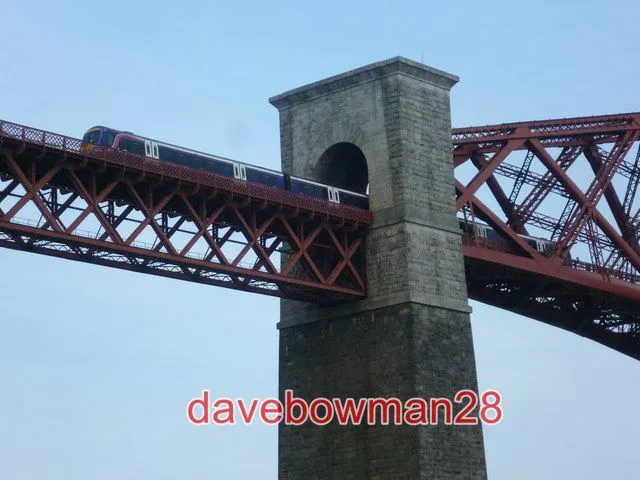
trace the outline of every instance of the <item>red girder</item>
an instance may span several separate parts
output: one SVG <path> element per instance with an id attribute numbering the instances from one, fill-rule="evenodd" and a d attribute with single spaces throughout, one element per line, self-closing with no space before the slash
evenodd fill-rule
<path id="1" fill-rule="evenodd" d="M 474 173 L 469 182 L 456 181 L 457 209 L 468 222 L 468 211 L 496 230 L 503 240 L 495 241 L 465 233 L 463 242 L 470 297 L 553 324 L 591 338 L 640 359 L 640 235 L 637 226 L 640 210 L 639 199 L 635 198 L 638 179 L 638 140 L 640 136 L 640 113 L 518 123 L 453 130 L 453 153 L 457 179 L 458 169 L 475 167 Z M 525 231 L 530 236 L 554 241 L 551 250 L 539 251 L 521 237 Z M 578 254 L 589 260 L 578 260 Z"/>
<path id="2" fill-rule="evenodd" d="M 81 151 L 82 141 L 6 122 L 0 122 L 0 246 L 29 251 L 92 263 L 294 299 L 323 303 L 362 299 L 367 295 L 364 274 L 364 238 L 373 218 L 370 212 L 343 206 L 287 191 L 242 181 L 101 147 L 92 147 L 89 153 Z"/>
<path id="3" fill-rule="evenodd" d="M 629 131 L 637 131 L 640 120 L 640 112 L 626 114 L 570 118 L 553 120 L 522 122 L 479 127 L 459 128 L 453 129 L 452 133 L 454 145 L 459 148 L 465 145 L 473 145 L 472 150 L 491 148 L 495 151 L 500 150 L 504 143 L 510 140 L 536 138 L 546 145 L 560 147 L 584 144 L 579 140 L 583 137 L 587 137 L 587 143 L 609 143 L 611 138 L 616 137 L 622 132 Z"/>
<path id="4" fill-rule="evenodd" d="M 0 246 L 30 251 L 104 265 L 318 303 L 353 300 L 366 297 L 364 240 L 372 218 L 371 213 L 276 189 L 95 146 L 90 153 L 80 152 L 81 141 L 6 122 L 0 124 Z M 456 181 L 457 208 L 468 221 L 483 220 L 504 239 L 496 242 L 464 233 L 463 244 L 470 297 L 573 331 L 640 359 L 640 207 L 636 198 L 639 161 L 625 161 L 640 137 L 640 113 L 616 115 L 518 123 L 453 130 L 453 159 L 455 168 L 470 165 L 477 170 L 469 182 Z M 552 251 L 540 251 L 521 235 L 525 234 L 555 241 Z M 591 181 L 575 170 L 582 160 L 591 172 Z M 81 229 L 90 220 L 97 233 L 83 233 Z M 523 165 L 511 159 L 520 152 L 527 152 Z M 490 196 L 480 198 L 484 185 Z"/>

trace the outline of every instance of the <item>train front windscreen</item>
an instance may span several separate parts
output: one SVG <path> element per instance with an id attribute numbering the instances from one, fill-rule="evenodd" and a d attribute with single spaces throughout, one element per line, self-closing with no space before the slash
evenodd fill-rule
<path id="1" fill-rule="evenodd" d="M 116 135 L 120 132 L 106 128 L 95 127 L 87 131 L 83 137 L 83 144 L 89 145 L 97 145 L 109 147 L 113 145 Z"/>

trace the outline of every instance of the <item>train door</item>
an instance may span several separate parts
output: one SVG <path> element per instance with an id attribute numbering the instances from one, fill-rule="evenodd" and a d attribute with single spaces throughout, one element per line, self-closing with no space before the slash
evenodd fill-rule
<path id="1" fill-rule="evenodd" d="M 487 226 L 478 224 L 476 224 L 476 229 L 477 235 L 486 238 L 488 238 L 488 231 Z"/>
<path id="2" fill-rule="evenodd" d="M 159 150 L 157 142 L 152 141 L 147 139 L 145 139 L 145 155 L 152 158 L 159 159 Z"/>
<path id="3" fill-rule="evenodd" d="M 234 177 L 239 179 L 246 180 L 247 180 L 246 171 L 246 166 L 242 164 L 236 163 L 233 164 Z"/>
<path id="4" fill-rule="evenodd" d="M 328 186 L 327 188 L 328 194 L 328 200 L 331 202 L 336 203 L 340 203 L 340 193 L 338 189 L 338 188 Z"/>

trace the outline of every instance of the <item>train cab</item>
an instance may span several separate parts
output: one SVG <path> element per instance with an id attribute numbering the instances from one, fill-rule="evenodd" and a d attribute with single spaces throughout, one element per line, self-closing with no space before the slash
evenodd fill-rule
<path id="1" fill-rule="evenodd" d="M 95 126 L 86 131 L 82 139 L 81 151 L 84 153 L 89 152 L 95 146 L 113 147 L 116 139 L 117 135 L 124 132 L 101 126 Z"/>

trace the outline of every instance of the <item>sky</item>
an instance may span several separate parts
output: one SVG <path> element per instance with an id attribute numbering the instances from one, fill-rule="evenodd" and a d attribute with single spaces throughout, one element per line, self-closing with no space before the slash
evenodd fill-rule
<path id="1" fill-rule="evenodd" d="M 118 1 L 90 3 L 0 0 L 2 27 L 0 35 L 0 118 L 79 138 L 90 125 L 102 124 L 266 167 L 280 169 L 278 113 L 266 99 L 284 91 L 398 54 L 460 76 L 451 94 L 454 127 L 540 119 L 640 111 L 637 81 L 640 73 L 635 50 L 640 4 L 632 1 L 446 2 L 407 1 L 315 2 Z M 190 426 L 185 417 L 185 404 L 205 388 L 218 396 L 257 398 L 277 397 L 279 302 L 273 298 L 1 249 L 0 262 L 0 479 L 163 479 L 186 478 L 236 479 L 277 478 L 277 428 L 259 424 L 247 426 Z M 640 421 L 635 413 L 640 392 L 640 362 L 578 336 L 513 314 L 473 302 L 472 324 L 480 390 L 497 389 L 503 396 L 504 421 L 483 430 L 489 479 L 627 479 L 637 475 Z"/>

